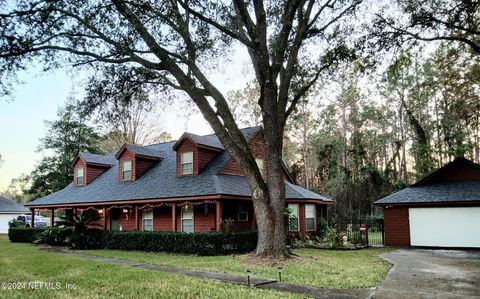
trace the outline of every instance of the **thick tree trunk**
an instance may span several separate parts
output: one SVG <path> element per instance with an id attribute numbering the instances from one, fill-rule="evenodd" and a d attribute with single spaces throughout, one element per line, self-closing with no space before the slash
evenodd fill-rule
<path id="1" fill-rule="evenodd" d="M 285 202 L 285 189 L 283 173 L 281 162 L 278 155 L 272 154 L 267 150 L 268 154 L 266 157 L 267 172 L 266 176 L 267 186 L 267 190 L 258 191 L 254 192 L 254 205 L 259 233 L 256 254 L 262 256 L 272 256 L 280 258 L 288 256 L 286 245 L 285 222 L 284 218 L 286 205 Z"/>

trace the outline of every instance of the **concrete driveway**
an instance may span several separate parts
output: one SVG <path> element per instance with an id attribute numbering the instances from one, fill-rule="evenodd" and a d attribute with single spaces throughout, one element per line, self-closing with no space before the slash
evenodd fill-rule
<path id="1" fill-rule="evenodd" d="M 372 294 L 372 298 L 480 298 L 480 251 L 444 250 L 405 249 L 401 249 L 382 255 L 382 257 L 394 265 L 387 275 L 385 279 Z"/>

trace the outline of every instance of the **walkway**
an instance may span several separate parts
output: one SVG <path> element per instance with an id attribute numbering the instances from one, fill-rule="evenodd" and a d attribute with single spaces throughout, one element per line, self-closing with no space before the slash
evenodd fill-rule
<path id="1" fill-rule="evenodd" d="M 121 265 L 140 268 L 149 270 L 179 274 L 189 276 L 222 281 L 231 283 L 247 285 L 247 276 L 235 275 L 215 272 L 191 270 L 145 263 L 134 262 L 121 259 L 100 257 L 84 253 L 64 251 L 59 248 L 52 248 L 52 251 L 63 254 L 111 264 Z M 269 279 L 250 277 L 250 286 L 263 289 L 267 289 L 300 294 L 317 298 L 347 299 L 354 298 L 369 298 L 373 289 L 331 289 L 317 288 L 312 286 L 292 284 Z"/>

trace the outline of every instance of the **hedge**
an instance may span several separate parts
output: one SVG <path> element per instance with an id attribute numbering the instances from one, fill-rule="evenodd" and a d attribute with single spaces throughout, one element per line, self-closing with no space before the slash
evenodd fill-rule
<path id="1" fill-rule="evenodd" d="M 71 239 L 69 243 L 74 243 L 76 248 L 95 248 L 142 251 L 165 252 L 188 254 L 209 255 L 216 255 L 237 252 L 248 252 L 254 250 L 257 242 L 257 232 L 238 232 L 225 234 L 221 232 L 198 232 L 194 233 L 174 232 L 121 231 L 99 231 L 97 230 L 84 233 L 76 237 L 78 240 Z M 47 229 L 45 228 L 9 228 L 9 237 L 12 242 L 20 242 L 31 243 L 36 239 L 38 234 Z"/>
<path id="2" fill-rule="evenodd" d="M 8 235 L 11 242 L 24 243 L 32 243 L 37 239 L 37 235 L 46 230 L 48 228 L 33 228 L 19 227 L 9 228 Z"/>
<path id="3" fill-rule="evenodd" d="M 254 251 L 256 244 L 257 236 L 257 232 L 247 232 L 231 233 L 226 235 L 220 232 L 199 232 L 195 233 L 173 232 L 156 232 L 134 231 L 104 231 L 104 248 L 109 249 L 131 250 L 142 251 L 167 252 L 188 254 L 213 255 L 235 252 L 241 252 Z"/>

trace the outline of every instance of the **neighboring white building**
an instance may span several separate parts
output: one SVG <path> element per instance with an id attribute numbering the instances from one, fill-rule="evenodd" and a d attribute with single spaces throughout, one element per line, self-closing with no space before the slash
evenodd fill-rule
<path id="1" fill-rule="evenodd" d="M 22 205 L 15 202 L 6 198 L 0 196 L 0 234 L 8 234 L 8 222 L 13 219 L 22 214 L 29 213 L 29 210 Z"/>

